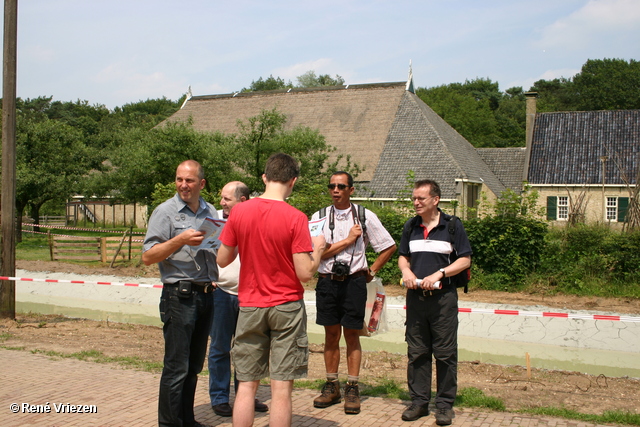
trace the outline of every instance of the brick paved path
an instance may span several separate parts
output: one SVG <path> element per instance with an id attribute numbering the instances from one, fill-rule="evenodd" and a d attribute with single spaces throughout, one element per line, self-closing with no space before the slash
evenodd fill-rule
<path id="1" fill-rule="evenodd" d="M 71 359 L 54 359 L 44 355 L 21 351 L 0 349 L 0 426 L 157 426 L 157 398 L 159 375 Z M 404 422 L 399 418 L 406 405 L 399 400 L 363 397 L 361 415 L 344 415 L 342 404 L 325 409 L 315 409 L 311 402 L 318 392 L 296 388 L 293 399 L 293 425 L 309 427 L 362 426 L 435 426 L 435 420 L 432 415 L 413 422 Z M 486 412 L 464 408 L 457 409 L 453 426 L 467 427 L 514 426 L 599 427 L 597 424 L 544 417 L 537 417 L 508 413 Z M 218 417 L 211 410 L 208 398 L 206 377 L 201 377 L 196 396 L 196 420 L 215 426 L 231 426 L 231 419 Z M 93 413 L 69 413 L 70 405 L 94 405 L 97 411 Z M 268 426 L 268 414 L 256 414 L 255 426 Z M 260 386 L 258 397 L 270 404 L 269 387 Z M 14 402 L 19 405 L 19 413 L 12 413 L 11 406 Z M 62 406 L 68 413 L 57 413 L 54 405 Z M 51 407 L 50 413 L 32 412 L 44 409 L 47 404 Z M 25 409 L 32 409 L 30 414 Z"/>

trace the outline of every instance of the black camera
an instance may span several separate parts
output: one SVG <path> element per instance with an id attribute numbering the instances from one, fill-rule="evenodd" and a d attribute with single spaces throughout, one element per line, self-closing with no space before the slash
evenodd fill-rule
<path id="1" fill-rule="evenodd" d="M 346 263 L 337 261 L 333 263 L 332 274 L 338 276 L 345 276 L 349 275 L 350 270 L 350 266 Z"/>

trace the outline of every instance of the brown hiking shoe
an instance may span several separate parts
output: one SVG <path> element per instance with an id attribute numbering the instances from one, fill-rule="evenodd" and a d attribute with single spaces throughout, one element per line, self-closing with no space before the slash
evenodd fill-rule
<path id="1" fill-rule="evenodd" d="M 314 407 L 321 408 L 325 408 L 337 403 L 341 402 L 340 386 L 339 381 L 327 381 L 322 388 L 321 395 L 314 399 Z"/>
<path id="2" fill-rule="evenodd" d="M 356 414 L 360 413 L 360 400 L 358 384 L 353 384 L 347 383 L 345 387 L 345 399 L 344 410 L 346 414 Z"/>
<path id="3" fill-rule="evenodd" d="M 452 424 L 452 420 L 455 416 L 455 412 L 450 408 L 437 408 L 435 416 L 436 418 L 436 424 L 440 426 L 448 425 Z"/>

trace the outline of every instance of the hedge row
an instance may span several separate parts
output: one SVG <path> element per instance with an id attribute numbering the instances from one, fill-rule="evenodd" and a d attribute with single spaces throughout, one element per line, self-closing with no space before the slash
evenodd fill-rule
<path id="1" fill-rule="evenodd" d="M 546 222 L 522 217 L 490 217 L 463 221 L 474 252 L 471 287 L 504 290 L 518 290 L 526 287 L 543 285 L 556 291 L 571 293 L 590 293 L 593 287 L 614 286 L 617 290 L 609 289 L 600 294 L 615 295 L 621 292 L 626 295 L 640 296 L 640 231 L 622 233 L 603 226 L 582 226 L 562 228 L 550 228 Z M 395 208 L 366 206 L 376 213 L 399 246 L 403 225 L 411 216 L 399 214 Z M 401 276 L 397 266 L 397 252 L 379 274 L 385 283 L 398 283 Z M 376 253 L 367 252 L 369 262 L 375 261 Z"/>

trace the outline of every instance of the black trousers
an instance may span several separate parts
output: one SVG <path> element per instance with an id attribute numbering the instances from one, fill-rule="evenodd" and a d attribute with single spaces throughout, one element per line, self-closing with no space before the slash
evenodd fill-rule
<path id="1" fill-rule="evenodd" d="M 422 405 L 429 403 L 431 395 L 432 373 L 432 357 L 435 357 L 437 387 L 436 391 L 435 404 L 436 408 L 452 408 L 457 392 L 457 363 L 458 359 L 457 342 L 458 316 L 458 298 L 456 288 L 451 288 L 444 292 L 429 296 L 425 296 L 422 290 L 407 290 L 406 328 L 405 339 L 408 346 L 408 362 L 407 377 L 412 403 Z"/>
<path id="2" fill-rule="evenodd" d="M 201 371 L 204 363 L 213 311 L 213 293 L 203 293 L 203 287 L 197 286 L 189 298 L 180 298 L 177 286 L 166 285 L 163 289 L 160 304 L 160 311 L 165 342 L 164 368 L 161 375 L 158 405 L 158 421 L 160 427 L 189 427 L 195 424 L 193 407 L 198 375 Z"/>

